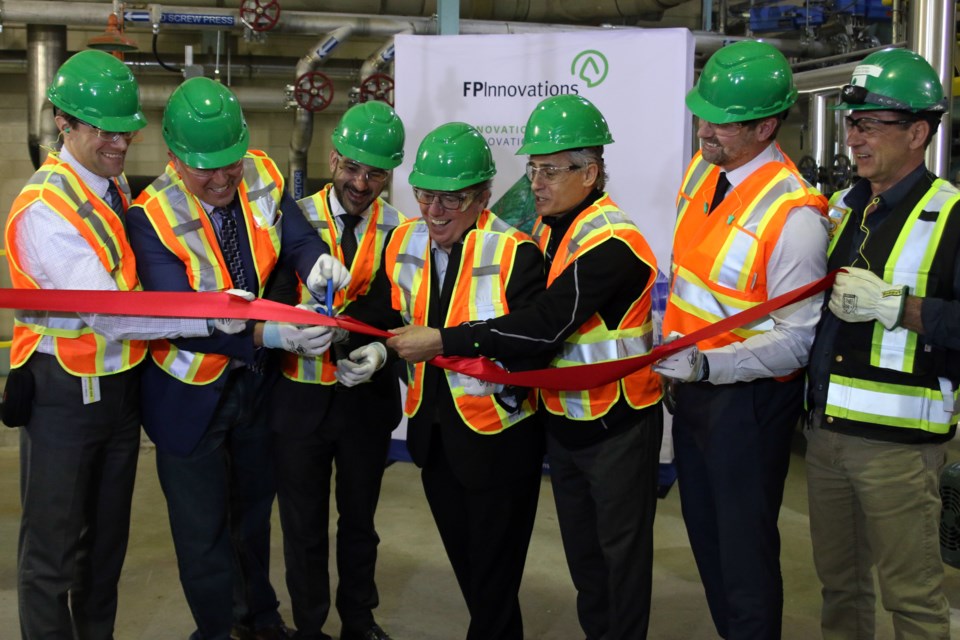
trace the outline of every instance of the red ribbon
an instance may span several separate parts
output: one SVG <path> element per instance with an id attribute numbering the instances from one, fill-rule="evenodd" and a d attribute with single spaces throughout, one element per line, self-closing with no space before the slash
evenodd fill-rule
<path id="1" fill-rule="evenodd" d="M 232 318 L 316 325 L 338 326 L 353 332 L 384 338 L 392 334 L 345 316 L 333 318 L 280 303 L 259 299 L 250 302 L 224 292 L 123 292 L 117 291 L 0 289 L 0 308 L 62 312 L 188 318 Z M 486 358 L 467 358 L 439 356 L 430 360 L 431 364 L 495 383 L 559 390 L 584 390 L 610 383 L 698 342 L 758 320 L 779 309 L 820 293 L 831 286 L 836 274 L 835 270 L 822 279 L 776 297 L 742 312 L 656 348 L 649 354 L 607 362 L 563 368 L 551 368 L 519 372 L 507 372 Z"/>

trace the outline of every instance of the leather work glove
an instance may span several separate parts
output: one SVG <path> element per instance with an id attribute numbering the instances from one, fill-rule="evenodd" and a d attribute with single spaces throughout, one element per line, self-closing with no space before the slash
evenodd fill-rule
<path id="1" fill-rule="evenodd" d="M 305 284 L 312 294 L 319 300 L 325 300 L 327 283 L 332 282 L 335 289 L 339 290 L 347 286 L 351 279 L 349 269 L 333 256 L 329 254 L 322 254 L 312 268 Z"/>
<path id="2" fill-rule="evenodd" d="M 242 332 L 246 328 L 248 320 L 244 319 L 224 318 L 210 320 L 211 329 L 220 331 L 226 334 L 234 334 Z M 256 298 L 255 294 L 241 289 L 228 289 L 223 292 L 240 298 L 247 302 L 253 302 Z"/>
<path id="3" fill-rule="evenodd" d="M 653 371 L 667 378 L 682 382 L 695 382 L 704 380 L 707 376 L 707 363 L 706 358 L 696 345 L 692 345 L 682 350 L 662 359 L 653 365 Z"/>
<path id="4" fill-rule="evenodd" d="M 356 349 L 349 354 L 349 359 L 341 359 L 337 361 L 337 368 L 335 376 L 339 382 L 345 386 L 350 387 L 369 381 L 373 374 L 383 366 L 387 357 L 387 350 L 383 343 L 373 342 Z"/>
<path id="5" fill-rule="evenodd" d="M 305 326 L 282 322 L 268 321 L 264 326 L 262 338 L 263 346 L 271 348 L 279 348 L 303 356 L 319 356 L 328 350 L 332 342 L 334 334 L 333 326 L 315 325 Z"/>
<path id="6" fill-rule="evenodd" d="M 888 330 L 894 330 L 902 320 L 905 302 L 908 295 L 908 287 L 904 285 L 889 284 L 869 270 L 851 267 L 847 267 L 837 274 L 828 305 L 830 310 L 840 319 L 847 322 L 862 322 L 874 320 L 879 322 Z"/>

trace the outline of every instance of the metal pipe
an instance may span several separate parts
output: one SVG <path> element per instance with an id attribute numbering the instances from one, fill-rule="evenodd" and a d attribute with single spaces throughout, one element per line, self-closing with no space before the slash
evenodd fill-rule
<path id="1" fill-rule="evenodd" d="M 35 168 L 39 167 L 46 158 L 47 152 L 56 143 L 59 133 L 53 117 L 53 107 L 46 99 L 46 90 L 50 85 L 58 68 L 65 61 L 66 41 L 66 26 L 27 25 L 27 113 L 28 149 Z"/>
<path id="2" fill-rule="evenodd" d="M 908 44 L 904 41 L 894 41 L 894 43 L 870 48 L 861 49 L 826 57 L 794 63 L 791 66 L 795 74 L 801 70 L 811 66 L 844 62 L 852 59 L 861 60 L 868 55 L 874 52 L 889 48 L 904 48 Z"/>
<path id="3" fill-rule="evenodd" d="M 952 92 L 953 70 L 952 58 L 955 40 L 955 29 L 956 9 L 955 2 L 939 0 L 914 0 L 910 4 L 910 15 L 908 40 L 913 50 L 925 58 L 933 67 L 940 78 L 946 96 L 950 99 Z M 927 167 L 935 174 L 946 179 L 950 179 L 949 172 L 951 132 L 951 123 L 949 118 L 945 118 L 927 149 L 926 157 Z"/>
<path id="4" fill-rule="evenodd" d="M 838 91 L 843 86 L 849 83 L 852 73 L 858 62 L 851 62 L 846 64 L 801 72 L 794 74 L 794 81 L 800 93 L 815 93 L 830 89 Z"/>
<path id="5" fill-rule="evenodd" d="M 293 197 L 299 199 L 305 196 L 307 157 L 313 129 L 313 113 L 298 106 L 295 117 L 295 124 L 290 143 L 288 187 Z M 336 47 L 353 33 L 353 24 L 346 24 L 340 26 L 331 32 L 316 46 L 311 49 L 297 64 L 295 79 L 298 79 L 320 67 Z"/>
<path id="6" fill-rule="evenodd" d="M 828 104 L 832 102 L 835 95 L 834 91 L 814 93 L 810 95 L 810 101 L 808 105 L 808 121 L 811 149 L 811 154 L 818 167 L 827 167 L 836 151 L 833 142 L 833 114 L 827 110 Z M 818 182 L 818 187 L 824 189 L 823 182 Z"/>

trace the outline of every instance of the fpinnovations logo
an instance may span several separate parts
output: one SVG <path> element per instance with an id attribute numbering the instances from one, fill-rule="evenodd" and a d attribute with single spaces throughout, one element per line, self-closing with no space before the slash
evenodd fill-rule
<path id="1" fill-rule="evenodd" d="M 605 56 L 600 51 L 589 49 L 591 50 L 584 50 L 575 57 L 571 65 L 570 73 L 575 77 L 585 82 L 590 89 L 597 86 L 605 80 L 609 70 L 609 64 Z"/>

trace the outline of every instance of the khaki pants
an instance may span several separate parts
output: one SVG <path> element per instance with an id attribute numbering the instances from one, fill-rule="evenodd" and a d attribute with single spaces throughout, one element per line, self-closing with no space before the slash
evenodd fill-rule
<path id="1" fill-rule="evenodd" d="M 824 640 L 868 640 L 875 637 L 874 582 L 871 568 L 876 567 L 882 606 L 891 613 L 896 638 L 950 640 L 950 609 L 942 587 L 944 578 L 938 532 L 940 515 L 939 476 L 946 460 L 945 444 L 909 445 L 884 442 L 839 434 L 816 427 L 806 430 L 808 442 L 806 458 L 811 534 L 816 570 L 823 586 L 822 631 Z"/>

